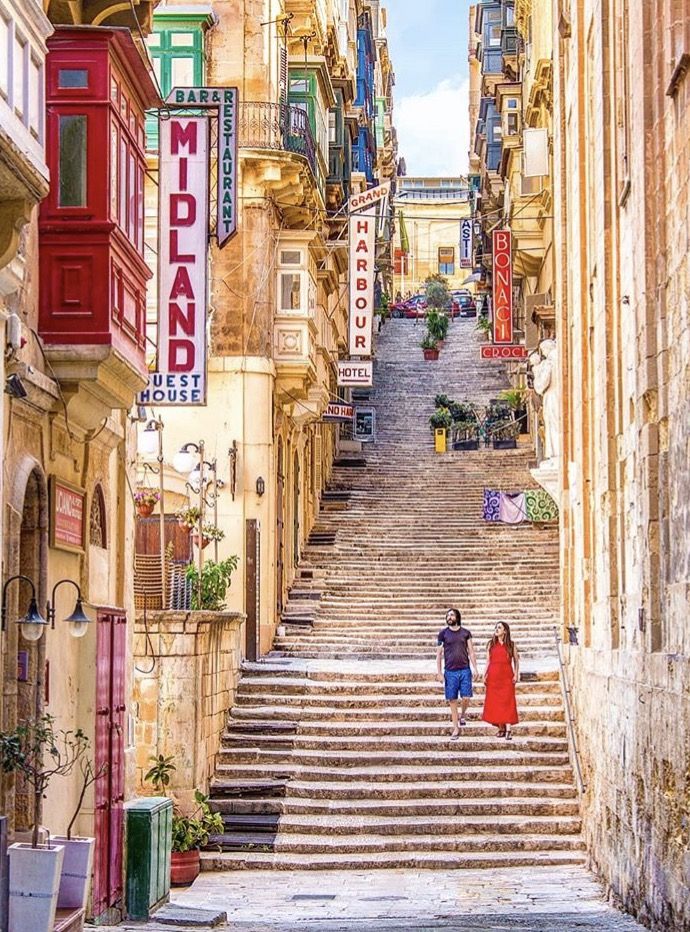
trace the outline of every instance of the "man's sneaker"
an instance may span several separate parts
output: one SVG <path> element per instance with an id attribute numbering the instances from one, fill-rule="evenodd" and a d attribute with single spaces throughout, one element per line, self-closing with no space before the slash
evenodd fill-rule
<path id="1" fill-rule="evenodd" d="M 460 726 L 464 726 L 467 724 L 465 718 L 460 718 L 459 720 L 459 724 Z"/>

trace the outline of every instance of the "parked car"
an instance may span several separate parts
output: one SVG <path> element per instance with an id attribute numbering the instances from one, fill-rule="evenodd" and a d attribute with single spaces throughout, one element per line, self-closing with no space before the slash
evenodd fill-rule
<path id="1" fill-rule="evenodd" d="M 455 301 L 457 301 L 459 308 L 459 316 L 464 317 L 472 317 L 476 316 L 476 304 L 474 298 L 470 292 L 465 290 L 459 290 L 452 293 Z"/>
<path id="2" fill-rule="evenodd" d="M 420 294 L 415 295 L 406 302 L 403 316 L 409 319 L 422 318 L 425 316 L 427 308 L 427 304 L 425 296 Z"/>

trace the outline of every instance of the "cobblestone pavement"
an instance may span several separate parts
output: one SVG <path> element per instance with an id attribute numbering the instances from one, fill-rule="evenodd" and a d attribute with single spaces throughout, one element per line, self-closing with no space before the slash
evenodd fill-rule
<path id="1" fill-rule="evenodd" d="M 244 871 L 202 874 L 189 889 L 174 891 L 173 900 L 182 905 L 225 910 L 230 929 L 245 932 L 372 932 L 453 930 L 470 932 L 500 930 L 579 932 L 641 932 L 642 926 L 607 904 L 601 887 L 588 871 L 579 867 L 496 870 L 432 871 L 401 870 L 362 872 L 309 871 L 291 872 Z M 124 925 L 124 929 L 155 929 L 154 925 L 147 926 Z"/>

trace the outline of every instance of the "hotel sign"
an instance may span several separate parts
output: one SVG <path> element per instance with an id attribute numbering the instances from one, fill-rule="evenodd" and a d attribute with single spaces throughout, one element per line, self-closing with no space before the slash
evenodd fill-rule
<path id="1" fill-rule="evenodd" d="M 509 230 L 494 230 L 493 235 L 493 328 L 494 344 L 511 344 L 513 340 L 513 299 L 512 276 L 512 245 L 511 234 Z"/>
<path id="2" fill-rule="evenodd" d="M 237 209 L 238 205 L 237 184 L 237 160 L 238 138 L 237 130 L 238 108 L 238 89 L 234 87 L 175 87 L 168 96 L 167 102 L 177 108 L 215 108 L 218 114 L 218 177 L 216 234 L 219 247 L 224 246 L 237 231 Z"/>
<path id="3" fill-rule="evenodd" d="M 340 360 L 337 364 L 337 385 L 340 387 L 369 387 L 373 385 L 373 362 L 370 360 Z"/>
<path id="4" fill-rule="evenodd" d="M 158 370 L 150 375 L 149 386 L 139 395 L 139 403 L 145 405 L 201 405 L 206 403 L 208 190 L 209 178 L 209 121 L 204 117 L 171 117 L 160 121 L 159 189 L 158 354 Z"/>
<path id="5" fill-rule="evenodd" d="M 525 360 L 528 355 L 526 347 L 521 345 L 488 345 L 480 347 L 480 358 L 483 360 L 506 361 Z"/>
<path id="6" fill-rule="evenodd" d="M 375 208 L 365 212 L 351 214 L 349 220 L 349 260 L 350 282 L 349 335 L 350 356 L 371 356 L 374 307 L 374 278 L 375 256 L 376 215 Z"/>
<path id="7" fill-rule="evenodd" d="M 81 553 L 85 548 L 85 536 L 86 494 L 84 490 L 70 484 L 55 476 L 51 476 L 49 480 L 50 520 L 50 547 Z"/>
<path id="8" fill-rule="evenodd" d="M 473 263 L 472 258 L 472 221 L 468 219 L 461 220 L 460 241 L 460 266 L 463 268 L 471 268 Z"/>

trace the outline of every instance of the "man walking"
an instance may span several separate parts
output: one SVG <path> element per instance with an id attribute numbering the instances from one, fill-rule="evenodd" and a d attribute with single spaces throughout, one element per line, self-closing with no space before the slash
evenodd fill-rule
<path id="1" fill-rule="evenodd" d="M 441 682 L 445 682 L 445 697 L 450 706 L 452 725 L 451 740 L 458 740 L 460 732 L 460 727 L 466 724 L 465 716 L 469 701 L 473 694 L 472 687 L 472 675 L 478 676 L 477 664 L 471 632 L 461 625 L 461 613 L 456 609 L 449 609 L 446 614 L 446 627 L 438 633 L 437 664 L 437 679 Z M 460 718 L 458 714 L 458 697 L 461 702 Z M 444 663 L 445 673 L 441 670 Z"/>

